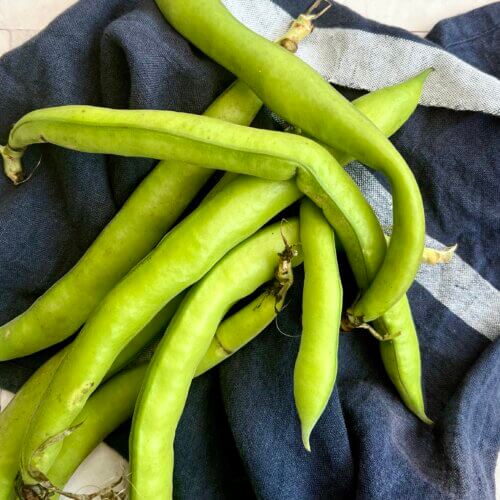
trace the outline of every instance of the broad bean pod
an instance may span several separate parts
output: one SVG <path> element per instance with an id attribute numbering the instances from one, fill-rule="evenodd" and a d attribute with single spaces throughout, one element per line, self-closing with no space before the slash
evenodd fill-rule
<path id="1" fill-rule="evenodd" d="M 426 415 L 421 384 L 421 364 L 418 338 L 409 303 L 405 295 L 385 314 L 374 322 L 376 329 L 389 340 L 379 343 L 384 367 L 407 407 L 426 424 L 433 423 Z M 416 108 L 425 80 L 433 69 L 429 69 L 400 84 L 368 93 L 352 102 L 355 106 L 387 135 L 391 135 L 399 129 Z M 342 238 L 341 243 L 346 246 L 348 255 L 358 285 L 362 290 L 368 286 L 381 255 L 359 246 L 355 240 Z M 337 157 L 343 166 L 355 158 L 329 147 L 331 153 Z M 332 224 L 334 228 L 338 227 L 332 218 Z M 421 258 L 426 259 L 425 248 Z M 360 258 L 351 258 L 358 253 Z M 379 235 L 382 228 L 378 228 Z"/>
<path id="2" fill-rule="evenodd" d="M 156 498 L 172 498 L 173 446 L 176 428 L 182 413 L 191 383 L 200 362 L 208 349 L 218 325 L 231 305 L 248 295 L 272 277 L 278 262 L 278 254 L 284 247 L 283 232 L 287 242 L 293 245 L 299 241 L 299 227 L 297 219 L 292 219 L 282 227 L 279 223 L 265 228 L 235 248 L 208 273 L 203 280 L 191 289 L 173 319 L 150 364 L 134 414 L 131 438 L 131 499 Z"/>
<path id="3" fill-rule="evenodd" d="M 66 438 L 59 454 L 48 475 L 51 483 L 61 490 L 81 463 L 105 437 L 129 419 L 132 415 L 143 380 L 147 370 L 147 364 L 142 363 L 117 374 L 98 389 L 89 399 L 81 412 L 73 423 L 75 430 Z"/>
<path id="4" fill-rule="evenodd" d="M 131 417 L 146 369 L 143 364 L 119 373 L 95 392 L 89 399 L 82 411 L 73 423 L 72 428 L 80 424 L 64 441 L 60 452 L 48 475 L 51 483 L 62 489 L 77 468 L 90 452 L 111 432 Z M 269 325 L 283 305 L 286 295 L 281 284 L 277 281 L 277 288 L 273 285 L 271 289 L 264 292 L 255 299 L 221 322 L 217 329 L 212 342 L 196 370 L 195 377 L 199 376 L 219 364 L 244 346 Z M 299 265 L 303 261 L 299 252 L 293 259 L 293 266 Z"/>
<path id="5" fill-rule="evenodd" d="M 0 328 L 0 361 L 27 355 L 62 341 L 77 330 L 110 289 L 136 264 L 151 250 L 172 226 L 213 172 L 209 169 L 164 160 L 159 163 L 133 193 L 124 205 L 72 269 L 40 297 L 24 312 Z M 249 125 L 262 104 L 243 82 L 237 81 L 206 110 L 205 114 L 243 125 Z"/>
<path id="6" fill-rule="evenodd" d="M 418 338 L 407 296 L 405 295 L 380 318 L 375 321 L 374 325 L 378 332 L 389 339 L 379 343 L 382 358 L 385 369 L 407 407 L 426 424 L 433 423 L 426 415 L 421 382 L 421 362 Z M 431 70 L 426 70 L 408 81 L 367 94 L 355 100 L 354 104 L 387 135 L 394 133 L 408 118 L 416 107 L 425 81 Z M 360 260 L 349 259 L 358 285 L 362 289 L 366 287 L 372 278 L 377 256 L 366 250 Z M 344 239 L 340 241 L 348 253 L 358 252 L 359 248 L 355 242 Z M 331 150 L 339 159 L 342 164 L 346 164 L 354 158 L 339 151 Z M 424 251 L 420 259 L 425 257 Z M 369 261 L 374 262 L 370 267 Z"/>
<path id="7" fill-rule="evenodd" d="M 303 291 L 302 324 L 302 334 L 294 371 L 294 398 L 301 426 L 303 444 L 307 451 L 311 451 L 310 436 L 313 429 L 325 409 L 334 387 L 338 363 L 337 359 L 343 295 L 336 254 L 334 232 L 321 212 L 310 200 L 306 199 L 301 202 L 300 213 L 300 238 L 304 259 L 304 271 L 305 275 Z"/>
<path id="8" fill-rule="evenodd" d="M 150 254 L 116 285 L 88 320 L 74 342 L 73 347 L 59 367 L 32 419 L 24 444 L 21 460 L 21 469 L 25 483 L 30 484 L 34 483 L 31 472 L 35 470 L 47 474 L 61 445 L 59 444 L 40 450 L 43 443 L 67 429 L 79 413 L 92 393 L 97 387 L 121 350 L 167 302 L 201 278 L 232 248 L 256 231 L 275 215 L 298 199 L 301 195 L 293 181 L 273 182 L 256 178 L 242 176 L 231 183 L 220 193 L 193 212 L 171 231 Z"/>
<path id="9" fill-rule="evenodd" d="M 37 370 L 20 389 L 5 409 L 0 415 L 0 436 L 2 436 L 0 451 L 0 500 L 9 500 L 14 497 L 14 481 L 19 467 L 20 455 L 23 438 L 28 428 L 29 422 L 55 372 L 71 346 L 70 344 L 52 357 Z M 129 363 L 160 331 L 164 330 L 180 303 L 181 295 L 167 304 L 118 356 L 107 373 L 106 378 L 111 377 Z"/>
<path id="10" fill-rule="evenodd" d="M 22 387 L 8 405 L 0 414 L 0 434 L 1 438 L 0 457 L 0 500 L 11 500 L 15 498 L 14 483 L 19 467 L 20 452 L 23 438 L 34 410 L 39 402 L 44 388 L 47 387 L 53 375 L 69 349 L 65 348 L 40 367 Z"/>
<path id="11" fill-rule="evenodd" d="M 273 131 L 248 128 L 205 117 L 167 111 L 137 110 L 115 110 L 86 106 L 65 106 L 38 110 L 28 114 L 14 125 L 9 138 L 9 147 L 20 152 L 29 144 L 47 142 L 85 152 L 117 154 L 124 156 L 140 156 L 163 159 L 182 160 L 201 166 L 226 170 L 278 181 L 295 178 L 299 189 L 321 207 L 330 223 L 335 224 L 336 231 L 340 238 L 356 239 L 362 248 L 369 249 L 377 258 L 375 273 L 383 262 L 386 248 L 385 238 L 381 232 L 367 231 L 366 226 L 380 227 L 376 217 L 352 180 L 325 148 L 304 137 Z M 350 259 L 360 258 L 358 253 L 348 254 Z"/>
<path id="12" fill-rule="evenodd" d="M 391 184 L 393 196 L 393 235 L 384 260 L 368 288 L 364 290 L 359 299 L 348 311 L 348 319 L 354 326 L 378 318 L 405 293 L 413 281 L 419 266 L 424 244 L 425 230 L 424 210 L 419 188 L 411 171 L 405 161 L 383 133 L 317 73 L 304 62 L 250 30 L 234 18 L 219 0 L 156 0 L 158 7 L 172 26 L 197 47 L 248 84 L 266 105 L 286 120 L 327 145 L 340 149 L 365 164 L 384 173 Z"/>
<path id="13" fill-rule="evenodd" d="M 213 339 L 205 355 L 197 368 L 195 376 L 200 376 L 231 356 L 261 333 L 268 326 L 274 321 L 283 306 L 287 294 L 283 294 L 281 298 L 277 300 L 276 296 L 268 291 L 265 291 L 244 307 L 223 321 L 217 329 Z M 298 264 L 297 259 L 293 260 Z"/>

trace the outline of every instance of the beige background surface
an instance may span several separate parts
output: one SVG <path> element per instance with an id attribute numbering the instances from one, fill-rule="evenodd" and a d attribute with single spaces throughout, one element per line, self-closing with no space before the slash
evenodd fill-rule
<path id="1" fill-rule="evenodd" d="M 437 21 L 443 18 L 462 13 L 485 4 L 491 3 L 491 0 L 336 0 L 350 7 L 363 15 L 385 23 L 400 26 L 424 36 Z M 0 0 L 0 55 L 20 45 L 46 26 L 54 17 L 76 2 L 76 0 Z"/>

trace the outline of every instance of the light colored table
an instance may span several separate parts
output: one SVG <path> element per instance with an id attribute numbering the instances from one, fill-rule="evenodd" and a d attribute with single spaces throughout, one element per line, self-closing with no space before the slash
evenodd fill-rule
<path id="1" fill-rule="evenodd" d="M 435 23 L 441 19 L 462 13 L 485 4 L 491 3 L 491 0 L 338 0 L 339 3 L 344 4 L 363 15 L 381 22 L 402 27 L 423 36 L 430 30 Z M 20 45 L 46 26 L 57 15 L 77 1 L 75 0 L 0 0 L 0 55 Z"/>

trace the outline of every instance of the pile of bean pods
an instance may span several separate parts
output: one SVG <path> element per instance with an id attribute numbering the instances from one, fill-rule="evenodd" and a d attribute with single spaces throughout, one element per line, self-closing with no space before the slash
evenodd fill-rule
<path id="1" fill-rule="evenodd" d="M 313 22 L 323 11 L 319 0 L 274 44 L 241 25 L 218 0 L 155 0 L 167 20 L 180 34 L 239 78 L 201 116 L 161 110 L 119 110 L 73 105 L 36 110 L 21 118 L 13 127 L 6 146 L 1 147 L 5 173 L 17 184 L 25 181 L 21 157 L 30 144 L 48 143 L 82 152 L 152 158 L 160 161 L 74 267 L 21 314 L 0 328 L 0 361 L 28 355 L 65 340 L 79 330 L 73 341 L 37 370 L 0 415 L 0 500 L 54 498 L 63 493 L 64 485 L 81 462 L 104 437 L 134 414 L 130 446 L 131 475 L 92 495 L 63 494 L 71 498 L 171 498 L 175 433 L 193 379 L 226 359 L 265 329 L 281 310 L 293 281 L 293 267 L 304 264 L 302 332 L 294 374 L 294 394 L 304 447 L 311 452 L 310 436 L 332 393 L 336 377 L 339 331 L 365 327 L 380 340 L 380 351 L 386 371 L 408 409 L 425 423 L 431 423 L 424 410 L 419 345 L 406 294 L 422 261 L 433 263 L 448 261 L 454 249 L 443 252 L 424 249 L 424 214 L 421 195 L 411 170 L 387 137 L 397 131 L 416 109 L 429 69 L 400 84 L 369 93 L 350 103 L 310 67 L 293 54 L 301 40 L 312 31 Z M 393 226 L 390 238 L 385 235 L 374 212 L 343 167 L 355 159 L 387 176 L 393 194 Z M 343 248 L 360 292 L 355 302 L 343 313 L 343 295 L 335 244 Z M 284 132 L 248 127 L 264 103 L 291 126 Z M 186 218 L 178 219 L 216 170 L 227 171 L 213 189 Z M 150 363 L 133 362 L 139 353 L 163 333 Z M 298 216 L 276 223 L 267 223 L 300 199 Z M 229 309 L 258 290 L 252 301 L 228 315 Z"/>

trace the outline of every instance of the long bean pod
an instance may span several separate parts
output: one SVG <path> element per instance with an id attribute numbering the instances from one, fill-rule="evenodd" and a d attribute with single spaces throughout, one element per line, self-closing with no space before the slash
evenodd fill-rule
<path id="1" fill-rule="evenodd" d="M 29 144 L 44 141 L 85 152 L 97 152 L 133 156 L 155 157 L 162 159 L 183 160 L 194 164 L 262 177 L 273 180 L 286 180 L 295 177 L 300 190 L 322 208 L 328 220 L 335 225 L 339 238 L 356 239 L 361 246 L 377 256 L 376 268 L 372 272 L 377 272 L 384 258 L 386 246 L 384 235 L 380 230 L 367 231 L 365 226 L 379 227 L 376 217 L 350 177 L 324 148 L 307 138 L 280 132 L 243 127 L 206 117 L 166 111 L 136 110 L 114 110 L 85 106 L 65 106 L 35 111 L 22 118 L 12 129 L 9 139 L 9 147 L 20 151 Z M 350 259 L 359 259 L 359 252 L 348 254 Z"/>
<path id="2" fill-rule="evenodd" d="M 148 365 L 143 363 L 119 373 L 99 388 L 92 396 L 72 425 L 77 428 L 66 438 L 56 461 L 50 470 L 48 476 L 52 484 L 62 489 L 85 457 L 89 455 L 98 444 L 103 441 L 106 436 L 131 417 Z"/>
<path id="3" fill-rule="evenodd" d="M 14 492 L 14 482 L 18 471 L 21 446 L 23 438 L 28 426 L 29 421 L 43 393 L 44 388 L 47 387 L 55 372 L 65 355 L 68 347 L 54 356 L 37 370 L 18 392 L 8 405 L 0 414 L 0 434 L 1 438 L 0 455 L 0 500 L 11 500 L 15 497 Z"/>
<path id="4" fill-rule="evenodd" d="M 326 406 L 333 390 L 337 372 L 338 362 L 337 358 L 343 295 L 335 248 L 335 239 L 332 229 L 319 209 L 306 199 L 302 201 L 300 211 L 300 234 L 301 246 L 304 256 L 304 270 L 305 276 L 303 292 L 302 326 L 302 334 L 294 372 L 294 397 L 301 425 L 303 445 L 310 452 L 310 435 Z"/>
<path id="5" fill-rule="evenodd" d="M 195 376 L 201 375 L 228 358 L 252 340 L 274 321 L 283 306 L 287 294 L 282 294 L 278 301 L 275 294 L 267 291 L 257 297 L 247 305 L 223 321 L 217 329 L 213 339 L 205 355 L 197 368 Z"/>
<path id="6" fill-rule="evenodd" d="M 314 70 L 298 58 L 253 32 L 235 19 L 219 0 L 156 0 L 157 5 L 171 25 L 196 46 L 248 84 L 264 103 L 289 122 L 328 145 L 340 149 L 365 164 L 384 173 L 390 182 L 393 195 L 393 235 L 382 265 L 370 285 L 348 312 L 349 321 L 355 325 L 378 318 L 405 293 L 413 281 L 419 266 L 424 244 L 425 228 L 423 204 L 416 180 L 403 158 L 377 127 L 364 116 Z"/>
<path id="7" fill-rule="evenodd" d="M 73 268 L 32 304 L 30 308 L 0 328 L 0 361 L 27 355 L 64 340 L 78 329 L 114 284 L 154 247 L 179 217 L 196 194 L 212 174 L 211 170 L 192 165 L 161 161 L 136 189 L 125 204 Z M 206 110 L 206 115 L 245 125 L 249 125 L 262 104 L 243 82 L 237 81 Z"/>
<path id="8" fill-rule="evenodd" d="M 10 500 L 14 495 L 14 482 L 19 466 L 20 454 L 23 438 L 28 428 L 29 422 L 55 372 L 71 346 L 71 344 L 59 352 L 42 365 L 28 380 L 17 393 L 5 409 L 0 415 L 0 437 L 2 435 L 0 451 L 0 500 Z M 167 304 L 153 319 L 120 353 L 107 373 L 106 378 L 111 377 L 129 363 L 160 331 L 164 330 L 180 303 L 181 295 Z"/>
<path id="9" fill-rule="evenodd" d="M 197 368 L 208 348 L 218 325 L 230 306 L 253 291 L 272 277 L 278 261 L 278 254 L 284 247 L 280 224 L 275 224 L 260 231 L 234 249 L 207 274 L 203 280 L 190 290 L 171 323 L 151 362 L 134 415 L 131 439 L 131 499 L 156 498 L 172 498 L 173 445 L 176 428 L 182 413 L 191 383 Z M 294 246 L 299 240 L 298 220 L 292 219 L 282 227 L 287 242 Z"/>
<path id="10" fill-rule="evenodd" d="M 39 450 L 46 440 L 67 429 L 98 385 L 121 350 L 167 302 L 205 275 L 228 251 L 256 231 L 271 218 L 300 197 L 300 193 L 292 181 L 273 182 L 251 177 L 241 177 L 229 184 L 221 193 L 193 212 L 163 238 L 160 244 L 110 292 L 87 322 L 54 376 L 33 418 L 23 447 L 21 468 L 25 482 L 33 484 L 32 471 L 48 472 L 61 444 Z"/>
<path id="11" fill-rule="evenodd" d="M 426 424 L 433 423 L 426 415 L 421 382 L 421 365 L 419 344 L 409 302 L 405 295 L 382 316 L 373 323 L 377 331 L 389 339 L 379 343 L 383 363 L 387 373 L 407 407 Z M 432 70 L 427 70 L 402 84 L 378 90 L 356 99 L 353 103 L 388 136 L 398 130 L 411 114 L 417 105 L 425 80 Z M 377 257 L 370 252 L 364 250 L 362 259 L 350 261 L 358 286 L 362 289 L 366 287 L 372 278 L 375 265 L 367 266 L 368 261 L 376 262 Z M 332 153 L 336 155 L 343 165 L 354 158 L 333 149 Z M 346 250 L 350 253 L 358 251 L 357 243 L 343 239 L 342 244 L 347 244 Z"/>

